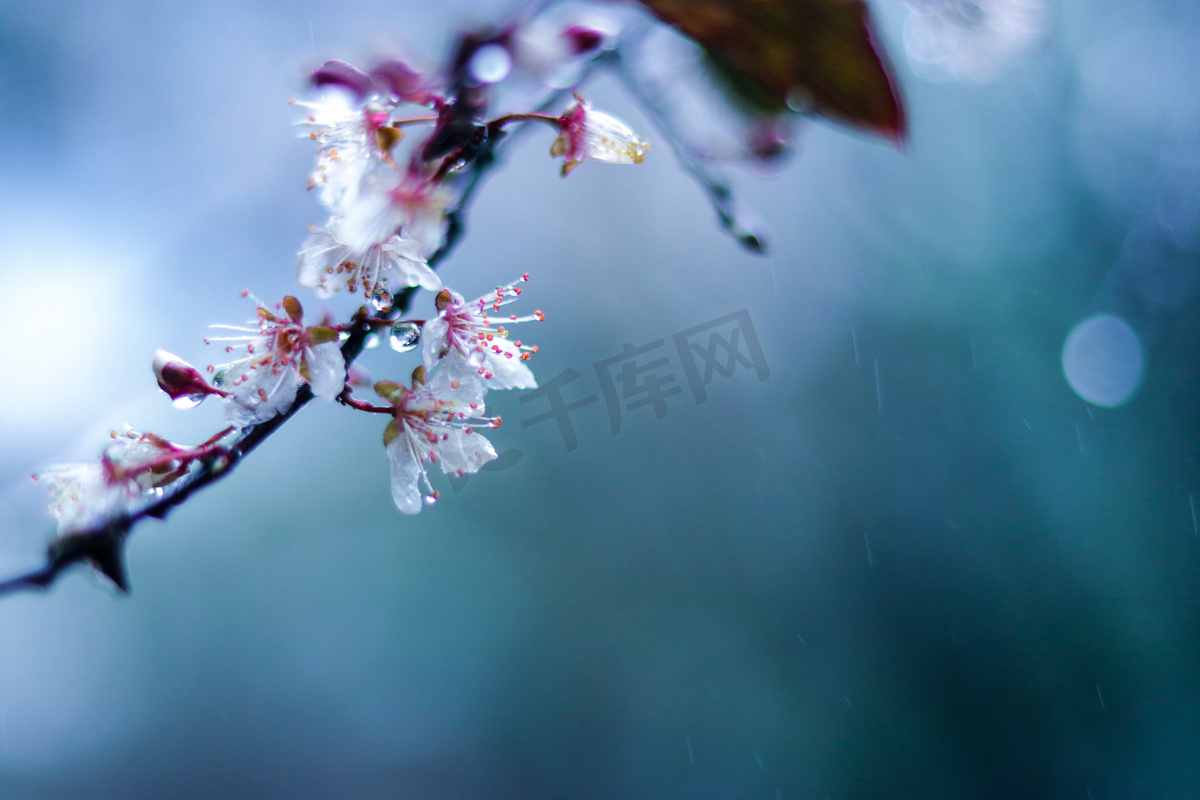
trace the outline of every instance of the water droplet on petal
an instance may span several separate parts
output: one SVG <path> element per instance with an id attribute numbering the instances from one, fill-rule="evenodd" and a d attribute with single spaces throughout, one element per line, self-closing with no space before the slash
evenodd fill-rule
<path id="1" fill-rule="evenodd" d="M 217 370 L 213 376 L 211 382 L 212 385 L 217 388 L 223 388 L 227 381 L 227 376 L 225 370 Z"/>
<path id="2" fill-rule="evenodd" d="M 400 353 L 410 352 L 417 347 L 420 341 L 421 329 L 417 324 L 407 321 L 395 323 L 391 329 L 389 341 L 392 349 Z"/>
<path id="3" fill-rule="evenodd" d="M 473 350 L 467 355 L 467 360 L 470 365 L 476 368 L 482 367 L 486 361 L 486 353 L 479 350 Z"/>
<path id="4" fill-rule="evenodd" d="M 385 289 L 378 289 L 370 296 L 370 303 L 375 310 L 380 313 L 386 313 L 392 308 L 393 302 L 393 297 L 391 293 Z"/>
<path id="5" fill-rule="evenodd" d="M 175 408 L 185 410 L 198 406 L 208 395 L 204 393 L 196 393 L 198 394 L 182 395 L 173 399 L 172 403 Z"/>
<path id="6" fill-rule="evenodd" d="M 364 349 L 373 349 L 378 347 L 381 343 L 381 339 L 379 335 L 375 333 L 369 333 L 364 340 Z"/>

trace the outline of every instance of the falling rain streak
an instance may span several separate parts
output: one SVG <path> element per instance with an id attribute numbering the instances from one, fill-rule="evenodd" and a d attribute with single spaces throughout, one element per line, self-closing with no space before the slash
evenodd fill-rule
<path id="1" fill-rule="evenodd" d="M 880 376 L 880 369 L 878 357 L 873 358 L 874 366 L 875 385 L 877 398 L 877 406 L 879 411 L 882 411 L 883 397 Z"/>

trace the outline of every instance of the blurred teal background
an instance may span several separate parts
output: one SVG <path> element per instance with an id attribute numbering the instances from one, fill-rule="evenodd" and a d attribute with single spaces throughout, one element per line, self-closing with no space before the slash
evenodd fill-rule
<path id="1" fill-rule="evenodd" d="M 119 598 L 79 571 L 48 593 L 0 599 L 0 798 L 1057 798 L 1200 797 L 1200 407 L 1200 308 L 1200 9 L 1186 0 L 1049 2 L 1030 36 L 977 40 L 937 19 L 936 3 L 872 3 L 910 107 L 911 139 L 902 152 L 822 122 L 803 129 L 794 161 L 775 178 L 739 173 L 736 186 L 772 233 L 772 255 L 755 259 L 718 232 L 701 194 L 611 77 L 589 83 L 589 97 L 656 143 L 641 168 L 583 165 L 564 182 L 537 132 L 516 144 L 475 203 L 468 237 L 441 274 L 468 297 L 529 271 L 526 297 L 550 317 L 526 336 L 542 348 L 531 364 L 543 382 L 570 367 L 584 374 L 565 397 L 597 393 L 595 361 L 747 308 L 771 372 L 764 382 L 745 368 L 714 380 L 702 405 L 685 392 L 669 399 L 666 417 L 630 410 L 614 436 L 602 402 L 573 414 L 580 445 L 568 453 L 554 424 L 519 425 L 545 406 L 492 394 L 505 421 L 493 441 L 523 454 L 511 469 L 476 476 L 415 519 L 394 510 L 378 419 L 315 403 L 223 482 L 130 540 L 131 597 Z M 33 565 L 52 528 L 28 473 L 56 461 L 90 459 L 121 423 L 193 443 L 224 425 L 216 405 L 178 413 L 155 387 L 148 364 L 156 346 L 207 365 L 206 325 L 246 318 L 245 287 L 268 299 L 294 291 L 294 253 L 321 211 L 304 189 L 313 149 L 292 128 L 305 71 L 326 58 L 359 59 L 396 48 L 434 65 L 460 25 L 498 20 L 509 6 L 487 2 L 195 3 L 11 1 L 0 6 L 0 321 L 0 567 L 6 575 Z M 415 362 L 381 347 L 363 361 L 377 378 L 405 376 Z M 992 3 L 1002 33 L 1006 10 L 1032 4 Z"/>

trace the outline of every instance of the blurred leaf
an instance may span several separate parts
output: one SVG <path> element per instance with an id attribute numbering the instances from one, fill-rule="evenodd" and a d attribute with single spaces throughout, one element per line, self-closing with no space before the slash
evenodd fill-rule
<path id="1" fill-rule="evenodd" d="M 727 78 L 727 87 L 745 101 L 764 110 L 808 110 L 897 141 L 904 139 L 906 126 L 903 107 L 889 69 L 874 44 L 869 12 L 863 0 L 641 0 L 654 14 L 703 46 Z"/>

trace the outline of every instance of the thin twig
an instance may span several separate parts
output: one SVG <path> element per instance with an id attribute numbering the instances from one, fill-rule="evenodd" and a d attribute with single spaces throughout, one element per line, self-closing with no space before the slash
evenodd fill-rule
<path id="1" fill-rule="evenodd" d="M 660 133 L 670 144 L 681 166 L 690 173 L 705 191 L 723 229 L 736 239 L 743 247 L 757 254 L 766 254 L 768 247 L 762 235 L 745 226 L 738 216 L 735 199 L 727 182 L 708 167 L 704 158 L 691 147 L 675 129 L 674 124 L 662 110 L 666 105 L 661 98 L 651 97 L 646 83 L 639 79 L 635 71 L 627 66 L 619 50 L 612 50 L 611 60 L 614 64 L 614 70 L 632 96 Z"/>

